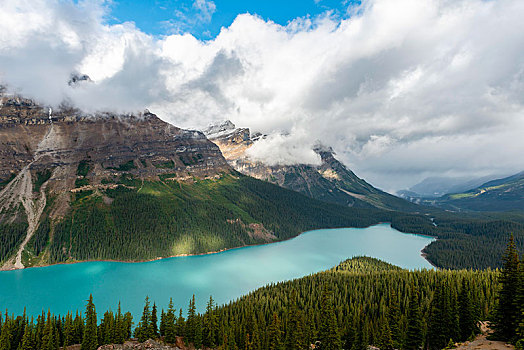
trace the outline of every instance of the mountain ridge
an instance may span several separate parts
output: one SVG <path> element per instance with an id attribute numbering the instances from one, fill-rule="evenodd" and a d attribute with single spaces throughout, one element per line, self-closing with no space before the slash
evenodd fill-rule
<path id="1" fill-rule="evenodd" d="M 417 206 L 405 200 L 389 194 L 374 187 L 356 175 L 335 157 L 335 152 L 329 147 L 318 144 L 314 149 L 321 161 L 320 165 L 301 164 L 287 165 L 268 165 L 260 161 L 252 161 L 246 152 L 255 142 L 267 136 L 259 133 L 251 134 L 249 128 L 238 128 L 228 119 L 220 124 L 210 126 L 203 131 L 209 139 L 218 145 L 227 161 L 233 168 L 241 173 L 299 192 L 313 198 L 332 203 L 348 206 L 375 208 L 390 210 L 415 211 L 420 210 Z"/>

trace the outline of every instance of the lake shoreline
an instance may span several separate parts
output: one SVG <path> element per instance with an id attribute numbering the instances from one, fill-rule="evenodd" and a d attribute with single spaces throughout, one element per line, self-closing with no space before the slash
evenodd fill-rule
<path id="1" fill-rule="evenodd" d="M 190 254 L 186 253 L 163 257 L 158 257 L 153 259 L 135 260 L 120 260 L 106 259 L 86 260 L 63 262 L 52 264 L 37 265 L 25 267 L 21 269 L 15 268 L 5 270 L 0 268 L 0 272 L 19 271 L 29 269 L 51 267 L 49 266 L 71 265 L 84 263 L 101 262 L 123 263 L 128 264 L 145 263 L 174 258 L 203 256 L 223 253 L 228 251 L 252 247 L 262 246 L 277 243 L 285 242 L 296 238 L 302 235 L 319 230 L 335 230 L 348 228 L 349 229 L 365 229 L 376 226 L 383 225 L 388 225 L 393 229 L 401 233 L 436 239 L 438 237 L 422 234 L 403 232 L 392 227 L 390 222 L 379 222 L 379 223 L 365 227 L 349 227 L 327 228 L 320 228 L 302 232 L 295 236 L 286 239 L 269 242 L 254 244 L 249 244 L 235 247 L 225 248 L 220 250 L 201 253 Z M 428 246 L 425 246 L 421 251 L 421 255 L 429 264 L 435 268 L 439 268 L 429 260 L 428 261 L 427 255 L 423 250 Z"/>

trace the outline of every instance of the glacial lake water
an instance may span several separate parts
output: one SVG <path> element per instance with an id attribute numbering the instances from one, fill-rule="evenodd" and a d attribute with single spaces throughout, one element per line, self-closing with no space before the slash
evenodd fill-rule
<path id="1" fill-rule="evenodd" d="M 186 311 L 189 299 L 195 293 L 198 309 L 202 311 L 210 295 L 220 304 L 226 303 L 269 283 L 297 278 L 327 269 L 352 256 L 364 255 L 376 257 L 402 267 L 412 269 L 431 268 L 430 264 L 421 256 L 421 249 L 434 240 L 429 237 L 402 233 L 393 229 L 387 223 L 363 229 L 350 228 L 318 230 L 307 232 L 291 240 L 259 246 L 246 247 L 208 255 L 171 258 L 142 263 L 90 262 L 0 272 L 0 310 L 8 309 L 10 313 L 21 314 L 25 305 L 29 315 L 36 315 L 49 308 L 55 314 L 64 314 L 69 310 L 84 310 L 86 298 L 92 293 L 99 317 L 109 308 L 115 310 L 120 299 L 122 303 L 122 311 L 132 311 L 136 323 L 140 317 L 146 294 L 161 308 L 166 307 L 171 296 L 177 309 L 181 307 Z"/>

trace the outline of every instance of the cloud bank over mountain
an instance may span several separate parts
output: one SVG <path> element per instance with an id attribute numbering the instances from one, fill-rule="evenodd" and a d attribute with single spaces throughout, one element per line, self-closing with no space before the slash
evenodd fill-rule
<path id="1" fill-rule="evenodd" d="M 142 32 L 131 23 L 107 26 L 105 19 L 111 9 L 104 1 L 6 0 L 0 6 L 0 81 L 14 90 L 49 104 L 58 104 L 66 98 L 86 110 L 107 109 L 129 111 L 147 108 L 178 126 L 198 128 L 226 119 L 261 132 L 279 134 L 253 150 L 253 156 L 283 163 L 318 161 L 310 149 L 318 140 L 333 147 L 341 159 L 360 175 L 388 190 L 406 187 L 428 175 L 460 175 L 516 172 L 524 169 L 524 20 L 524 2 L 517 0 L 364 0 L 360 6 L 348 8 L 347 19 L 334 18 L 328 13 L 316 18 L 298 18 L 284 27 L 249 14 L 241 14 L 213 40 L 201 41 L 186 33 L 155 38 Z M 67 83 L 72 72 L 87 74 L 93 81 L 70 87 Z"/>

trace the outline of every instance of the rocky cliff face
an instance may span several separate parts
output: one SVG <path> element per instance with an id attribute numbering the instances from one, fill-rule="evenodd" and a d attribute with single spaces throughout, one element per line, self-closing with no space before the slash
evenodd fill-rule
<path id="1" fill-rule="evenodd" d="M 314 150 L 320 155 L 322 163 L 318 166 L 304 164 L 271 166 L 258 161 L 251 161 L 246 152 L 254 143 L 264 136 L 259 134 L 251 135 L 248 128 L 237 128 L 229 120 L 221 124 L 210 127 L 204 131 L 208 138 L 219 146 L 224 156 L 232 167 L 242 173 L 307 195 L 313 198 L 346 206 L 365 207 L 375 207 L 384 209 L 403 210 L 413 210 L 416 206 L 404 200 L 377 189 L 362 179 L 358 177 L 349 169 L 337 160 L 332 149 L 328 147 L 319 146 Z"/>
<path id="2" fill-rule="evenodd" d="M 52 110 L 27 99 L 13 96 L 1 96 L 0 101 L 0 224 L 28 221 L 27 234 L 15 258 L 3 267 L 22 267 L 21 256 L 24 246 L 37 228 L 45 208 L 50 218 L 60 218 L 68 212 L 71 194 L 78 191 L 98 191 L 126 178 L 155 180 L 164 175 L 174 179 L 191 181 L 193 177 L 203 178 L 216 177 L 231 170 L 217 146 L 211 142 L 200 132 L 180 129 L 160 120 L 156 115 L 146 112 L 135 115 L 118 115 L 107 113 L 87 115 L 71 107 L 63 106 L 57 110 Z"/>

